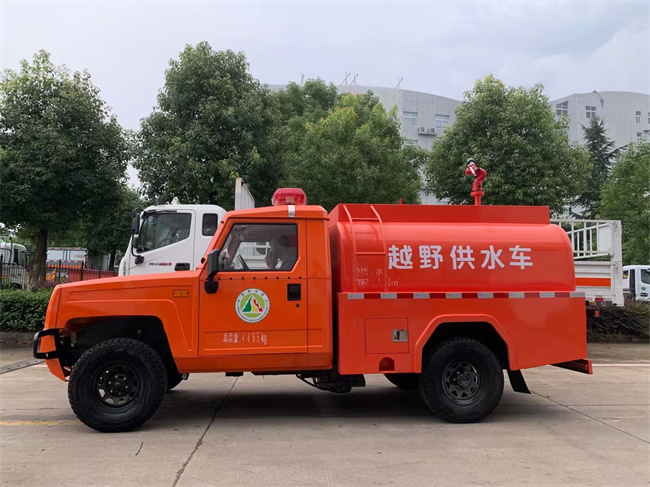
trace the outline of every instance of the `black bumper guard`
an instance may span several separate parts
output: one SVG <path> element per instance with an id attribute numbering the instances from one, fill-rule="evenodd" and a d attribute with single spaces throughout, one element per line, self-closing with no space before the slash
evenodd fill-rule
<path id="1" fill-rule="evenodd" d="M 61 347 L 59 340 L 59 329 L 55 328 L 50 329 L 45 329 L 40 331 L 36 333 L 34 337 L 33 348 L 33 354 L 34 358 L 39 359 L 54 359 L 60 357 Z M 46 336 L 53 336 L 54 338 L 56 350 L 55 351 L 45 352 L 40 352 L 40 343 L 41 339 Z"/>

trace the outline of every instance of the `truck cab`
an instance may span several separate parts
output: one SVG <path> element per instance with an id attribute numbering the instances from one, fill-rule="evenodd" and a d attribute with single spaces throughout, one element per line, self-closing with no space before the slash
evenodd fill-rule
<path id="1" fill-rule="evenodd" d="M 629 299 L 640 301 L 650 301 L 650 265 L 629 265 L 623 267 L 623 291 L 626 297 Z"/>
<path id="2" fill-rule="evenodd" d="M 135 220 L 134 231 L 119 267 L 119 276 L 158 274 L 179 270 L 189 270 L 197 267 L 226 212 L 222 207 L 215 205 L 192 205 L 170 204 L 147 207 Z"/>
<path id="3" fill-rule="evenodd" d="M 20 289 L 27 287 L 28 275 L 28 254 L 25 246 L 13 242 L 12 238 L 0 236 L 0 257 L 2 260 L 2 270 L 0 278 L 2 280 L 0 288 L 7 286 L 8 287 Z"/>

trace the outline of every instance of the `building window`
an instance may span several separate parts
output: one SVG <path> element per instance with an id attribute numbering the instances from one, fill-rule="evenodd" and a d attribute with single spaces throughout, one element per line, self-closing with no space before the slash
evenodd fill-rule
<path id="1" fill-rule="evenodd" d="M 639 111 L 636 111 L 636 123 L 641 123 L 641 113 L 643 112 Z"/>
<path id="2" fill-rule="evenodd" d="M 450 117 L 449 115 L 435 114 L 436 129 L 443 129 L 443 130 L 450 125 Z"/>
<path id="3" fill-rule="evenodd" d="M 595 118 L 596 116 L 596 107 L 594 106 L 586 106 L 586 118 L 588 119 Z"/>
<path id="4" fill-rule="evenodd" d="M 417 126 L 417 112 L 404 112 L 404 126 Z"/>
<path id="5" fill-rule="evenodd" d="M 560 116 L 563 115 L 568 115 L 568 101 L 564 101 L 564 102 L 556 104 L 556 115 Z"/>
<path id="6" fill-rule="evenodd" d="M 404 145 L 407 146 L 418 146 L 418 140 L 416 139 L 404 139 Z"/>
<path id="7" fill-rule="evenodd" d="M 635 135 L 637 135 L 637 144 L 640 144 L 642 139 L 642 135 L 644 135 L 640 132 L 639 132 Z"/>

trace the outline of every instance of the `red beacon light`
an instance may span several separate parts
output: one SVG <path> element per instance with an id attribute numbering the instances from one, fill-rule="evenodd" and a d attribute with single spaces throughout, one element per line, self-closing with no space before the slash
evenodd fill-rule
<path id="1" fill-rule="evenodd" d="M 271 200 L 273 206 L 294 205 L 306 205 L 307 201 L 306 195 L 302 189 L 298 188 L 278 188 L 275 192 Z"/>

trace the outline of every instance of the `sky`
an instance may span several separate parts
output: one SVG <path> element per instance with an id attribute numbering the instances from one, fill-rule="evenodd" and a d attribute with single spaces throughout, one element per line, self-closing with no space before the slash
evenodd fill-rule
<path id="1" fill-rule="evenodd" d="M 0 1 L 0 68 L 17 70 L 21 59 L 28 59 L 41 48 L 49 51 L 55 64 L 64 64 L 72 70 L 88 70 L 103 97 L 125 128 L 138 129 L 140 120 L 152 111 L 170 59 L 176 58 L 185 45 L 207 40 L 215 50 L 245 51 L 253 75 L 263 83 L 278 84 L 318 77 L 339 85 L 347 72 L 358 73 L 358 85 L 394 87 L 401 78 L 403 88 L 460 99 L 477 78 L 492 73 L 507 84 L 529 86 L 542 82 L 551 100 L 574 93 L 615 90 L 650 93 L 649 32 L 650 2 L 487 2 L 471 1 L 443 2 L 354 2 L 332 1 L 273 2 L 75 1 Z"/>

